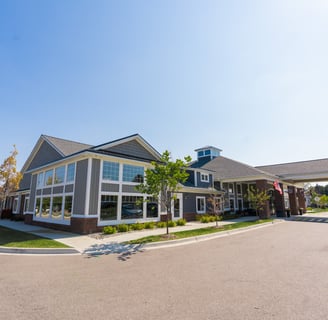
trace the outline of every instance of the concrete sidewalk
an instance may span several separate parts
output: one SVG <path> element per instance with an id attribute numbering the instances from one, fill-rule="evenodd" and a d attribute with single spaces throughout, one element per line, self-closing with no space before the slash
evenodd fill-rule
<path id="1" fill-rule="evenodd" d="M 24 224 L 22 221 L 13 221 L 4 219 L 0 221 L 0 226 L 2 226 L 13 229 L 34 234 L 43 237 L 52 239 L 65 244 L 75 249 L 81 253 L 92 254 L 96 253 L 100 254 L 105 250 L 109 250 L 114 253 L 121 253 L 127 250 L 134 250 L 137 246 L 125 245 L 121 244 L 124 242 L 141 238 L 147 236 L 165 234 L 167 228 L 150 229 L 138 231 L 132 231 L 124 233 L 118 233 L 111 235 L 105 235 L 98 233 L 87 235 L 82 235 L 36 226 Z M 184 231 L 214 226 L 215 222 L 211 223 L 189 222 L 184 226 L 170 228 L 170 232 Z M 245 221 L 252 221 L 257 220 L 257 217 L 251 216 L 221 221 L 220 220 L 219 225 L 223 225 Z M 17 249 L 21 253 L 23 249 Z"/>

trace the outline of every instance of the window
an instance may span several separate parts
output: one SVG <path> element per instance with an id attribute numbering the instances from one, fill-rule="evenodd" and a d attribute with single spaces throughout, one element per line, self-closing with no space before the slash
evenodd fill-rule
<path id="1" fill-rule="evenodd" d="M 123 181 L 128 182 L 130 182 L 143 183 L 144 177 L 144 168 L 140 166 L 126 165 L 125 163 L 123 166 Z"/>
<path id="2" fill-rule="evenodd" d="M 36 198 L 35 214 L 36 217 L 40 217 L 40 212 L 41 198 Z"/>
<path id="3" fill-rule="evenodd" d="M 240 194 L 242 193 L 241 186 L 240 184 L 237 184 L 237 194 L 241 195 Z"/>
<path id="4" fill-rule="evenodd" d="M 157 218 L 158 216 L 158 203 L 152 198 L 148 198 L 147 207 L 147 218 Z"/>
<path id="5" fill-rule="evenodd" d="M 103 179 L 113 180 L 114 181 L 118 181 L 119 179 L 119 163 L 104 161 L 103 164 Z"/>
<path id="6" fill-rule="evenodd" d="M 117 218 L 118 198 L 118 196 L 112 195 L 102 195 L 101 198 L 101 205 L 100 216 L 100 220 L 116 220 Z"/>
<path id="7" fill-rule="evenodd" d="M 230 194 L 234 194 L 234 185 L 233 184 L 229 184 L 228 190 Z"/>
<path id="8" fill-rule="evenodd" d="M 65 196 L 64 207 L 64 219 L 66 220 L 70 219 L 72 212 L 72 203 L 73 197 L 71 196 Z"/>
<path id="9" fill-rule="evenodd" d="M 209 176 L 210 175 L 206 174 L 201 173 L 201 181 L 204 182 L 209 182 Z"/>
<path id="10" fill-rule="evenodd" d="M 204 155 L 204 151 L 198 151 L 198 158 L 201 157 L 205 156 Z"/>
<path id="11" fill-rule="evenodd" d="M 204 153 L 205 155 L 206 156 L 207 156 L 211 154 L 211 152 L 208 148 L 207 151 L 206 149 Z"/>
<path id="12" fill-rule="evenodd" d="M 52 205 L 52 209 L 51 218 L 56 219 L 61 219 L 62 217 L 62 204 L 63 204 L 62 200 L 63 200 L 61 196 L 59 197 L 53 197 Z"/>
<path id="13" fill-rule="evenodd" d="M 68 165 L 67 168 L 66 178 L 66 182 L 73 182 L 75 177 L 75 163 L 72 163 Z"/>
<path id="14" fill-rule="evenodd" d="M 15 198 L 13 204 L 12 212 L 16 213 L 18 209 L 18 198 Z"/>
<path id="15" fill-rule="evenodd" d="M 60 166 L 62 167 L 59 167 L 55 169 L 54 184 L 60 184 L 64 182 L 65 174 L 65 166 Z"/>
<path id="16" fill-rule="evenodd" d="M 24 212 L 27 212 L 28 211 L 29 203 L 29 198 L 25 198 L 24 205 Z"/>
<path id="17" fill-rule="evenodd" d="M 199 213 L 205 213 L 205 197 L 196 197 L 196 212 Z"/>
<path id="18" fill-rule="evenodd" d="M 37 188 L 41 188 L 43 186 L 44 178 L 44 173 L 42 172 L 38 174 L 37 177 Z"/>
<path id="19" fill-rule="evenodd" d="M 52 185 L 53 181 L 53 170 L 49 170 L 45 172 L 45 176 L 44 183 L 45 186 L 50 185 Z"/>
<path id="20" fill-rule="evenodd" d="M 122 196 L 122 212 L 121 210 L 122 219 L 134 219 L 143 218 L 143 199 L 142 197 L 134 196 Z"/>
<path id="21" fill-rule="evenodd" d="M 45 197 L 42 199 L 42 203 L 41 216 L 43 218 L 49 218 L 50 214 L 50 197 Z"/>
<path id="22" fill-rule="evenodd" d="M 235 203 L 234 199 L 230 199 L 230 209 L 231 211 L 235 211 Z"/>

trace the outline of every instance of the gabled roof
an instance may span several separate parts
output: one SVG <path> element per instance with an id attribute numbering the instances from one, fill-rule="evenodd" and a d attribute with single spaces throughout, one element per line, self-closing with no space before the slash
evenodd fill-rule
<path id="1" fill-rule="evenodd" d="M 74 153 L 79 152 L 83 150 L 88 149 L 93 146 L 86 144 L 85 144 L 78 142 L 53 137 L 45 135 L 41 135 L 33 149 L 31 153 L 24 164 L 22 169 L 21 172 L 24 173 L 28 168 L 38 152 L 43 143 L 45 142 L 51 146 L 61 157 L 65 157 Z"/>
<path id="2" fill-rule="evenodd" d="M 191 166 L 195 167 L 199 167 L 210 170 L 215 171 L 214 175 L 217 180 L 241 179 L 245 179 L 249 178 L 252 179 L 255 177 L 261 177 L 266 178 L 271 180 L 276 178 L 275 176 L 269 173 L 265 172 L 261 170 L 237 161 L 221 156 L 220 156 L 206 162 L 197 161 Z"/>

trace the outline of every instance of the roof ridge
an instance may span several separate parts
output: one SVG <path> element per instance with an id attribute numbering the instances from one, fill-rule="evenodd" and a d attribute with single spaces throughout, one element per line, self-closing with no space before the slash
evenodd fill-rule
<path id="1" fill-rule="evenodd" d="M 49 138 L 51 139 L 55 139 L 68 142 L 84 145 L 93 146 L 93 145 L 86 143 L 76 141 L 68 139 L 61 138 L 47 135 L 43 134 L 41 136 L 47 139 Z"/>
<path id="2" fill-rule="evenodd" d="M 323 158 L 319 159 L 305 160 L 299 161 L 287 162 L 274 164 L 268 165 L 256 166 L 256 168 L 261 167 L 270 167 L 284 165 L 294 164 L 298 164 L 308 162 L 315 162 L 317 161 L 328 160 L 328 158 Z"/>

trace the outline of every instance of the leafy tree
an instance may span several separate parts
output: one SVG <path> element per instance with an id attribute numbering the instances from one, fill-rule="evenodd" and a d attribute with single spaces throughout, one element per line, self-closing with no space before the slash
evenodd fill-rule
<path id="1" fill-rule="evenodd" d="M 22 177 L 22 175 L 16 168 L 16 157 L 18 153 L 14 144 L 14 149 L 15 150 L 11 151 L 10 156 L 6 158 L 0 167 L 0 202 L 4 201 L 9 194 L 14 191 L 18 189 L 20 181 Z"/>
<path id="2" fill-rule="evenodd" d="M 270 198 L 270 197 L 265 190 L 261 191 L 257 188 L 250 186 L 245 196 L 245 198 L 249 201 L 251 205 L 256 211 L 256 215 L 259 216 L 260 209 L 261 210 L 262 210 L 267 202 Z"/>
<path id="3" fill-rule="evenodd" d="M 328 202 L 328 196 L 326 195 L 322 195 L 320 198 L 319 203 L 322 208 L 325 208 L 327 206 Z"/>
<path id="4" fill-rule="evenodd" d="M 175 199 L 175 194 L 180 188 L 180 184 L 185 182 L 189 175 L 186 171 L 186 167 L 191 160 L 190 156 L 185 157 L 184 160 L 177 159 L 176 161 L 172 161 L 170 152 L 166 150 L 162 155 L 160 161 L 151 163 L 153 167 L 152 169 L 147 169 L 145 173 L 145 181 L 136 187 L 137 190 L 145 194 L 153 196 L 166 211 L 166 233 L 169 234 L 169 227 L 168 223 L 171 212 L 171 208 L 172 200 Z"/>

